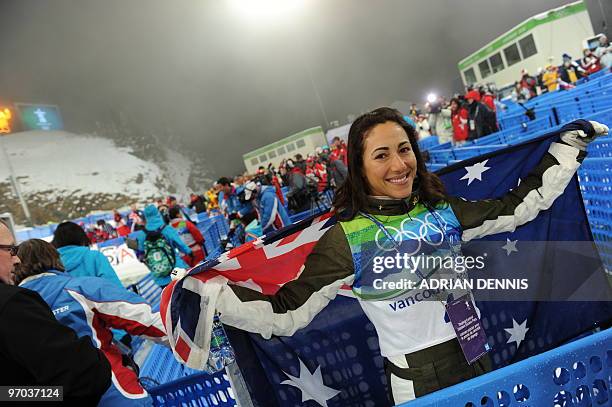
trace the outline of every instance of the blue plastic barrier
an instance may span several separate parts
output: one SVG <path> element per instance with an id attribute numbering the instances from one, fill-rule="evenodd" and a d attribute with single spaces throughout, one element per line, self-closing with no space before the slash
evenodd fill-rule
<path id="1" fill-rule="evenodd" d="M 428 137 L 418 140 L 418 144 L 420 149 L 423 150 L 427 150 L 438 145 L 439 145 L 439 143 L 438 136 L 433 135 Z"/>
<path id="2" fill-rule="evenodd" d="M 146 300 L 152 307 L 157 309 L 160 303 L 162 290 L 154 281 L 150 273 L 143 278 L 134 285 L 136 290 L 138 294 Z"/>
<path id="3" fill-rule="evenodd" d="M 139 378 L 142 384 L 146 389 L 170 382 L 183 377 L 198 373 L 200 372 L 189 368 L 177 361 L 169 348 L 159 344 L 154 344 L 145 361 L 140 368 Z"/>
<path id="4" fill-rule="evenodd" d="M 429 150 L 430 159 L 432 163 L 437 164 L 446 164 L 451 160 L 455 160 L 454 151 L 451 147 L 450 149 Z"/>
<path id="5" fill-rule="evenodd" d="M 230 384 L 227 374 L 222 371 L 213 375 L 202 373 L 195 374 L 148 390 L 153 398 L 153 406 L 192 406 L 215 407 L 232 407 L 236 405 L 235 399 Z"/>
<path id="6" fill-rule="evenodd" d="M 612 395 L 610 388 L 609 376 L 612 371 L 612 328 L 604 331 L 575 341 L 555 349 L 481 376 L 422 397 L 401 405 L 408 407 L 474 407 L 478 406 L 495 407 L 527 406 L 532 407 L 577 406 L 609 406 L 612 402 Z"/>

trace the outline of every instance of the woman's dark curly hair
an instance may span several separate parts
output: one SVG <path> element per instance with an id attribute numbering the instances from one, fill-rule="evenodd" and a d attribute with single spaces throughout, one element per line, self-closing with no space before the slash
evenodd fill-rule
<path id="1" fill-rule="evenodd" d="M 353 219 L 359 211 L 366 211 L 367 197 L 371 192 L 364 173 L 363 157 L 365 140 L 370 130 L 377 125 L 389 122 L 394 122 L 400 125 L 406 133 L 417 161 L 417 173 L 413 188 L 419 188 L 419 194 L 421 201 L 433 206 L 445 199 L 445 189 L 440 179 L 434 174 L 428 171 L 417 142 L 417 134 L 414 128 L 405 121 L 401 113 L 395 109 L 387 107 L 382 107 L 362 115 L 353 122 L 349 131 L 348 142 L 348 177 L 336 192 L 336 196 L 334 200 L 334 206 L 340 219 L 344 221 Z"/>

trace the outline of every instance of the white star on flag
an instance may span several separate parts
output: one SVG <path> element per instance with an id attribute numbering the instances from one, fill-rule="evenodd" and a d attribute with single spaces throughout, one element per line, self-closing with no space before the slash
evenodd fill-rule
<path id="1" fill-rule="evenodd" d="M 308 400 L 313 400 L 321 406 L 328 407 L 327 400 L 332 399 L 341 392 L 326 386 L 325 386 L 322 379 L 321 368 L 319 365 L 312 375 L 309 370 L 302 361 L 299 357 L 300 369 L 299 377 L 295 377 L 284 372 L 290 379 L 280 383 L 293 386 L 299 389 L 302 394 L 302 403 Z"/>
<path id="2" fill-rule="evenodd" d="M 513 342 L 517 342 L 517 350 L 524 339 L 529 328 L 527 328 L 527 319 L 519 325 L 513 318 L 513 328 L 505 328 L 505 331 L 510 334 L 510 338 L 507 341 L 507 343 Z"/>
<path id="3" fill-rule="evenodd" d="M 509 255 L 513 252 L 518 252 L 518 250 L 516 247 L 518 240 L 515 240 L 513 241 L 507 238 L 507 241 L 505 245 L 503 246 L 502 247 L 503 250 L 506 250 L 507 256 L 511 256 Z"/>
<path id="4" fill-rule="evenodd" d="M 485 166 L 488 160 L 483 161 L 472 166 L 464 167 L 467 172 L 460 180 L 467 179 L 469 185 L 476 179 L 482 181 L 482 174 L 491 168 Z"/>

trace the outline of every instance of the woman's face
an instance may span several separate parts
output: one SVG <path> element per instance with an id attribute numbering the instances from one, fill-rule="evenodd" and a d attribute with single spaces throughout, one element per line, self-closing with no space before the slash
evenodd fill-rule
<path id="1" fill-rule="evenodd" d="M 417 169 L 417 161 L 410 144 L 408 136 L 402 127 L 394 122 L 388 122 L 374 126 L 365 137 L 363 159 L 365 176 L 370 189 L 370 194 L 376 196 L 385 196 L 397 199 L 407 198 L 411 193 L 413 184 Z"/>

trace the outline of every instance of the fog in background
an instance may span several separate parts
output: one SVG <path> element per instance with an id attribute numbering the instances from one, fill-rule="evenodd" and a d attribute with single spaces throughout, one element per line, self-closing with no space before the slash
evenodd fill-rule
<path id="1" fill-rule="evenodd" d="M 399 100 L 422 103 L 428 91 L 447 95 L 461 88 L 456 62 L 532 15 L 570 2 L 563 0 L 305 0 L 297 11 L 274 19 L 245 17 L 227 0 L 1 0 L 0 5 L 0 103 L 27 102 L 59 105 L 68 132 L 94 132 L 97 122 L 105 122 L 120 111 L 136 125 L 207 159 L 215 176 L 243 172 L 242 153 L 315 125 L 326 125 L 313 88 L 313 81 L 328 120 L 347 123 L 347 117 Z"/>

